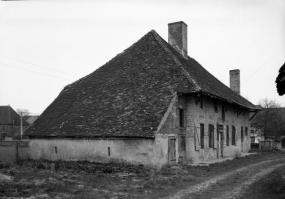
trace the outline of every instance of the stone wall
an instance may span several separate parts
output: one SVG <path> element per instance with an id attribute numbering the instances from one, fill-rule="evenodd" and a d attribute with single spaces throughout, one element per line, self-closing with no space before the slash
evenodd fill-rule
<path id="1" fill-rule="evenodd" d="M 30 139 L 30 147 L 29 154 L 32 159 L 36 159 L 61 160 L 70 161 L 85 160 L 93 162 L 106 162 L 114 160 L 121 160 L 136 164 L 157 165 L 159 161 L 155 156 L 156 150 L 155 143 L 154 139 L 121 139 L 87 140 L 65 139 Z"/>
<path id="2" fill-rule="evenodd" d="M 214 99 L 203 97 L 202 101 L 193 96 L 175 96 L 173 100 L 158 129 L 156 137 L 156 144 L 159 152 L 158 154 L 162 163 L 164 164 L 168 163 L 169 148 L 168 141 L 169 137 L 174 137 L 176 140 L 176 163 L 180 162 L 182 156 L 180 148 L 180 139 L 181 135 L 186 135 L 185 143 L 186 145 L 186 160 L 181 162 L 192 163 L 197 163 L 209 160 L 220 158 L 221 154 L 221 150 L 223 150 L 223 156 L 237 156 L 241 153 L 248 152 L 250 148 L 249 115 L 249 111 L 237 109 L 237 107 L 227 103 L 224 104 L 225 113 L 223 119 L 222 114 L 222 101 L 214 101 Z M 197 137 L 200 137 L 200 124 L 204 124 L 204 150 L 197 146 Z M 209 146 L 209 124 L 214 126 L 214 132 L 215 145 L 211 149 Z M 222 129 L 224 136 L 224 142 L 222 147 L 217 137 L 217 125 L 222 125 Z M 179 122 L 179 109 L 185 109 L 185 127 L 180 127 Z M 232 145 L 232 126 L 234 126 L 236 130 L 236 143 Z M 229 147 L 226 142 L 226 129 L 228 125 L 229 131 Z M 242 144 L 241 140 L 241 127 L 243 127 L 244 135 L 244 140 Z M 245 134 L 245 127 L 247 127 L 247 137 Z M 216 103 L 216 109 L 213 107 Z"/>
<path id="3" fill-rule="evenodd" d="M 24 159 L 29 157 L 28 152 L 29 146 L 28 148 L 29 144 L 27 141 L 1 141 L 0 144 L 0 162 L 5 163 L 11 163 L 15 162 L 18 158 L 20 159 Z"/>
<path id="4" fill-rule="evenodd" d="M 244 110 L 244 111 L 239 110 L 234 106 L 230 104 L 224 104 L 225 112 L 225 117 L 223 121 L 222 114 L 222 102 L 217 100 L 217 111 L 215 111 L 214 104 L 214 100 L 210 98 L 204 98 L 202 103 L 203 108 L 201 108 L 201 104 L 200 100 L 196 105 L 196 101 L 195 97 L 187 97 L 186 100 L 186 111 L 187 133 L 186 146 L 187 162 L 191 163 L 202 162 L 218 158 L 218 153 L 222 146 L 224 156 L 234 156 L 244 152 L 248 152 L 250 149 L 249 116 L 249 112 Z M 216 143 L 217 147 L 209 148 L 209 124 L 215 125 L 214 126 L 215 135 L 214 139 L 217 139 L 217 124 L 223 125 L 224 141 L 223 147 L 222 145 L 221 147 L 218 139 Z M 199 130 L 200 124 L 204 124 L 204 149 L 197 149 L 195 146 L 195 133 L 199 134 L 200 128 Z M 232 126 L 234 126 L 236 130 L 236 144 L 232 145 Z M 226 145 L 226 129 L 227 125 L 229 128 L 229 146 Z M 242 144 L 241 140 L 241 127 L 243 127 L 244 135 L 244 140 Z M 245 127 L 247 127 L 247 136 L 245 136 Z"/>

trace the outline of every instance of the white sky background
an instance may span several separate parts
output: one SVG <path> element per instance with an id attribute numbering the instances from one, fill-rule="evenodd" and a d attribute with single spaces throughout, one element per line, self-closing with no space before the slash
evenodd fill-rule
<path id="1" fill-rule="evenodd" d="M 0 1 L 0 105 L 10 105 L 13 109 L 24 108 L 33 113 L 42 113 L 47 107 L 58 95 L 65 85 L 69 84 L 91 73 L 130 46 L 153 29 L 167 41 L 168 33 L 168 23 L 179 21 L 184 21 L 188 26 L 188 55 L 196 60 L 212 74 L 225 84 L 229 86 L 229 69 L 241 69 L 241 94 L 255 104 L 261 99 L 266 97 L 277 100 L 285 107 L 285 96 L 279 97 L 276 90 L 275 80 L 279 69 L 285 61 L 285 0 L 186 0 L 169 0 L 157 1 L 153 0 L 135 1 L 116 0 L 112 1 L 63 1 Z"/>

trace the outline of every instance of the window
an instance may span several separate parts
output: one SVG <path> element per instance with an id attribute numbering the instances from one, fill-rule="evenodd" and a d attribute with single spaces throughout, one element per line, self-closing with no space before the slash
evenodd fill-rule
<path id="1" fill-rule="evenodd" d="M 243 127 L 241 127 L 241 142 L 245 141 L 244 140 L 244 133 L 243 135 L 244 131 L 243 133 Z"/>
<path id="2" fill-rule="evenodd" d="M 204 149 L 204 124 L 200 124 L 200 137 L 201 145 L 201 149 Z"/>
<path id="3" fill-rule="evenodd" d="M 210 124 L 209 127 L 209 148 L 213 148 L 214 146 L 214 125 Z"/>
<path id="4" fill-rule="evenodd" d="M 249 128 L 245 127 L 245 135 L 247 138 L 248 134 L 248 129 Z"/>
<path id="5" fill-rule="evenodd" d="M 236 136 L 235 128 L 236 127 L 232 126 L 232 145 L 235 145 L 236 143 L 236 138 L 235 140 Z"/>
<path id="6" fill-rule="evenodd" d="M 226 129 L 226 143 L 228 147 L 229 145 L 229 126 L 227 126 Z"/>
<path id="7" fill-rule="evenodd" d="M 183 109 L 179 109 L 179 127 L 184 128 L 185 126 L 185 110 Z"/>
<path id="8" fill-rule="evenodd" d="M 223 103 L 222 106 L 222 121 L 225 121 L 225 108 Z"/>

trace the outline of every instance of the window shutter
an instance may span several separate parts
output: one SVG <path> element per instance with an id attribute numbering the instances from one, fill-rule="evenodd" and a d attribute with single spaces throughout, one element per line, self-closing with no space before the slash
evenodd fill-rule
<path id="1" fill-rule="evenodd" d="M 216 150 L 217 146 L 217 130 L 214 126 L 213 128 L 214 134 L 213 141 L 214 139 L 214 147 Z"/>
<path id="2" fill-rule="evenodd" d="M 227 137 L 226 133 L 225 126 L 223 126 L 223 135 L 224 141 L 223 139 L 224 145 L 224 149 L 227 145 L 227 142 L 226 137 L 227 139 L 226 135 Z"/>
<path id="3" fill-rule="evenodd" d="M 199 151 L 201 149 L 200 134 L 200 130 L 199 126 L 194 124 L 194 128 L 195 138 L 195 150 Z"/>
<path id="4" fill-rule="evenodd" d="M 238 133 L 236 129 L 235 134 L 235 145 L 237 146 L 238 137 Z"/>

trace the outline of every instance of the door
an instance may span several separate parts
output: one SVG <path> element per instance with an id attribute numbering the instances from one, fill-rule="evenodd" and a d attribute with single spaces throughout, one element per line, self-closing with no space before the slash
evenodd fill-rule
<path id="1" fill-rule="evenodd" d="M 219 143 L 220 148 L 219 146 L 220 152 L 221 153 L 219 153 L 221 158 L 222 156 L 223 158 L 223 150 L 224 146 L 223 148 L 224 144 L 224 137 L 223 132 L 219 132 L 219 136 L 220 140 L 219 141 L 220 145 Z"/>
<path id="2" fill-rule="evenodd" d="M 173 136 L 169 136 L 168 139 L 168 163 L 171 164 L 175 164 L 176 162 L 176 146 L 175 148 L 176 138 Z"/>
<path id="3" fill-rule="evenodd" d="M 178 162 L 181 163 L 186 163 L 186 148 L 185 135 L 179 135 L 178 140 L 178 147 L 179 157 Z"/>
<path id="4" fill-rule="evenodd" d="M 219 157 L 223 157 L 224 142 L 224 134 L 223 129 L 224 131 L 223 126 L 224 125 L 219 125 L 219 134 L 218 132 L 219 136 L 219 141 L 218 139 L 219 143 Z"/>

